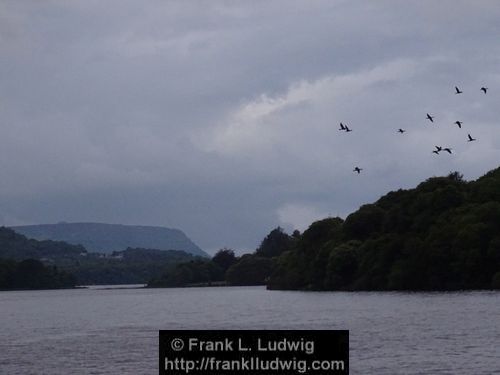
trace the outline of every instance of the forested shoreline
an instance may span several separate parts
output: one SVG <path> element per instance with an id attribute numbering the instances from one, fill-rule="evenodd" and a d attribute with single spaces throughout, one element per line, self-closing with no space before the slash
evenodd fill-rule
<path id="1" fill-rule="evenodd" d="M 121 251 L 115 251 L 110 254 L 88 252 L 82 245 L 73 245 L 62 241 L 42 240 L 29 239 L 25 236 L 5 227 L 0 227 L 0 259 L 5 259 L 5 262 L 19 262 L 29 259 L 38 261 L 47 267 L 57 269 L 73 275 L 77 285 L 109 284 L 145 284 L 152 278 L 169 271 L 178 263 L 200 258 L 182 251 L 172 250 L 163 250 L 131 248 Z"/>
<path id="2" fill-rule="evenodd" d="M 302 233 L 296 231 L 290 236 L 279 227 L 270 232 L 254 253 L 236 257 L 231 249 L 222 249 L 212 259 L 179 264 L 170 273 L 151 281 L 149 286 L 162 287 L 177 287 L 197 283 L 224 281 L 229 285 L 267 285 L 267 289 L 298 290 L 381 291 L 388 290 L 427 291 L 441 291 L 487 289 L 500 289 L 500 167 L 473 181 L 465 181 L 457 171 L 443 177 L 431 177 L 413 189 L 391 191 L 373 203 L 364 205 L 344 219 L 337 217 L 330 217 L 313 223 Z"/>
<path id="3" fill-rule="evenodd" d="M 106 255 L 87 252 L 82 246 L 70 245 L 60 241 L 38 241 L 29 239 L 7 228 L 0 228 L 0 289 L 70 287 L 77 284 L 148 283 L 148 287 L 179 287 L 199 285 L 266 285 L 268 289 L 299 290 L 381 291 L 389 290 L 432 291 L 487 289 L 500 289 L 500 167 L 473 181 L 467 181 L 456 171 L 444 177 L 432 177 L 412 189 L 391 191 L 373 203 L 364 205 L 345 218 L 331 217 L 314 222 L 302 234 L 297 230 L 288 235 L 280 226 L 272 230 L 253 253 L 236 256 L 232 249 L 222 248 L 210 260 L 179 251 L 166 251 L 150 249 L 129 249 Z"/>
<path id="4" fill-rule="evenodd" d="M 278 258 L 277 265 L 267 283 L 269 289 L 340 290 L 410 290 L 414 291 L 500 289 L 500 169 L 496 169 L 475 181 L 467 182 L 456 172 L 444 177 L 432 177 L 412 189 L 394 191 L 387 194 L 374 203 L 365 205 L 344 219 L 329 218 L 313 223 L 300 237 L 296 244 Z"/>
<path id="5" fill-rule="evenodd" d="M 0 258 L 0 290 L 21 290 L 44 289 L 51 289 L 72 288 L 76 286 L 76 280 L 74 276 L 67 272 L 62 271 L 54 266 L 46 266 L 41 262 L 35 259 L 27 259 L 17 262 L 13 260 Z"/>

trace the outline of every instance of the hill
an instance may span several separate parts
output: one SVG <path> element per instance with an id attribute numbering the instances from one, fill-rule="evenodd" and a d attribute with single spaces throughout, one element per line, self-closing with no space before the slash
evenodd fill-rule
<path id="1" fill-rule="evenodd" d="M 15 273 L 17 260 L 22 265 L 25 260 L 35 260 L 41 262 L 51 270 L 55 267 L 59 270 L 71 274 L 78 285 L 95 284 L 134 284 L 145 283 L 152 278 L 158 277 L 180 263 L 205 258 L 197 257 L 183 251 L 173 250 L 135 249 L 129 248 L 123 251 L 118 251 L 111 254 L 91 253 L 87 252 L 85 248 L 80 245 L 73 245 L 60 241 L 29 239 L 9 228 L 0 227 L 0 259 L 4 260 L 2 264 L 7 265 L 5 269 L 18 278 L 17 287 L 23 286 L 20 275 L 26 276 L 27 272 Z M 38 287 L 47 287 L 47 283 Z M 29 285 L 36 285 L 35 280 Z M 59 275 L 56 271 L 55 276 Z M 41 272 L 45 275 L 49 274 Z"/>
<path id="2" fill-rule="evenodd" d="M 287 250 L 277 258 L 277 264 L 268 280 L 268 289 L 332 290 L 451 290 L 474 289 L 500 289 L 500 167 L 474 181 L 465 181 L 459 173 L 455 172 L 445 177 L 433 177 L 419 184 L 416 188 L 390 192 L 374 203 L 363 206 L 344 220 L 340 218 L 327 218 L 314 223 L 292 243 Z"/>
<path id="3" fill-rule="evenodd" d="M 157 278 L 163 274 L 172 272 L 175 267 L 180 263 L 205 259 L 182 251 L 172 250 L 157 250 L 153 249 L 129 248 L 123 251 L 114 252 L 110 255 L 106 256 L 96 253 L 90 253 L 86 256 L 77 258 L 70 262 L 65 262 L 58 267 L 74 275 L 80 285 L 99 284 L 144 284 L 153 278 Z"/>
<path id="4" fill-rule="evenodd" d="M 0 290 L 25 289 L 49 289 L 70 288 L 75 287 L 76 281 L 74 277 L 68 273 L 63 271 L 59 271 L 56 267 L 51 267 L 43 265 L 40 261 L 33 259 L 28 259 L 18 262 L 12 260 L 0 259 Z"/>
<path id="5" fill-rule="evenodd" d="M 122 251 L 128 248 L 140 248 L 164 250 L 178 250 L 187 252 L 197 256 L 208 257 L 206 253 L 195 244 L 180 230 L 161 227 L 94 223 L 60 223 L 56 224 L 50 224 L 19 226 L 12 227 L 15 231 L 24 235 L 29 238 L 40 240 L 52 240 L 63 241 L 71 244 L 84 246 L 89 251 L 110 254 L 114 251 Z"/>
<path id="6" fill-rule="evenodd" d="M 265 285 L 268 278 L 276 264 L 276 258 L 290 247 L 297 238 L 288 235 L 279 227 L 271 231 L 252 254 L 247 254 L 237 257 L 232 249 L 225 248 L 221 249 L 210 259 L 199 259 L 180 263 L 168 270 L 157 278 L 151 279 L 148 283 L 148 287 L 171 287 L 225 285 L 237 286 L 248 285 Z"/>
<path id="7" fill-rule="evenodd" d="M 0 258 L 16 260 L 17 261 L 28 259 L 42 259 L 53 260 L 57 259 L 60 261 L 74 259 L 87 252 L 83 246 L 79 245 L 73 245 L 60 241 L 45 240 L 41 241 L 26 238 L 26 236 L 20 234 L 9 228 L 4 227 L 0 227 Z"/>

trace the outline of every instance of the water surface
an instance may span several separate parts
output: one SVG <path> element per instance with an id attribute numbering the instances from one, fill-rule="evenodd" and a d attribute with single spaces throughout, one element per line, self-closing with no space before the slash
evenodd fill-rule
<path id="1" fill-rule="evenodd" d="M 158 374 L 158 329 L 350 329 L 350 361 L 352 374 L 500 374 L 500 292 L 431 293 L 299 292 L 267 291 L 262 287 L 237 287 L 233 288 L 133 289 L 96 288 L 69 290 L 0 292 L 0 374 Z"/>

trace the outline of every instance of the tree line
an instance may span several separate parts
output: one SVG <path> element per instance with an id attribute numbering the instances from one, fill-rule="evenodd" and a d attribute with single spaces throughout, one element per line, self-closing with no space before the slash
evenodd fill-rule
<path id="1" fill-rule="evenodd" d="M 364 205 L 344 219 L 333 216 L 313 223 L 302 233 L 296 231 L 289 235 L 279 226 L 268 234 L 254 253 L 237 257 L 231 249 L 222 249 L 210 260 L 197 260 L 179 264 L 167 274 L 150 282 L 150 286 L 183 286 L 200 283 L 210 284 L 221 280 L 230 285 L 266 285 L 270 289 L 311 290 L 439 290 L 500 289 L 500 167 L 473 181 L 467 181 L 456 171 L 444 177 L 432 177 L 419 184 L 416 188 L 389 192 L 374 203 Z"/>
<path id="2" fill-rule="evenodd" d="M 283 229 L 279 227 L 269 233 L 254 253 L 237 257 L 232 249 L 224 248 L 220 250 L 209 260 L 201 259 L 179 264 L 161 277 L 150 281 L 149 287 L 172 287 L 206 285 L 211 285 L 222 282 L 228 285 L 240 286 L 245 285 L 265 285 L 276 266 L 277 257 L 292 246 L 294 238 L 285 233 Z"/>
<path id="3" fill-rule="evenodd" d="M 0 290 L 19 289 L 46 289 L 69 288 L 76 286 L 76 280 L 74 276 L 69 273 L 60 270 L 54 266 L 46 266 L 41 262 L 35 259 L 26 259 L 18 262 L 10 259 L 0 259 Z"/>
<path id="4" fill-rule="evenodd" d="M 25 236 L 5 227 L 0 227 L 0 259 L 4 259 L 9 264 L 14 264 L 10 261 L 20 262 L 29 259 L 36 260 L 50 268 L 55 267 L 59 270 L 72 274 L 76 280 L 77 285 L 106 284 L 145 284 L 152 278 L 167 272 L 176 264 L 199 258 L 183 251 L 131 248 L 121 251 L 117 251 L 107 255 L 99 253 L 88 252 L 83 246 L 70 244 L 60 241 L 29 239 Z"/>
<path id="5" fill-rule="evenodd" d="M 176 287 L 200 285 L 266 285 L 270 289 L 312 290 L 433 290 L 500 289 L 500 167 L 473 181 L 467 181 L 456 171 L 444 177 L 432 177 L 412 189 L 391 191 L 373 203 L 364 205 L 345 218 L 331 217 L 314 222 L 302 233 L 295 231 L 290 235 L 279 227 L 272 230 L 253 253 L 237 256 L 232 249 L 222 248 L 210 259 L 196 257 L 183 252 L 140 249 L 128 249 L 105 258 L 100 254 L 87 252 L 82 246 L 71 245 L 58 241 L 41 241 L 31 240 L 7 228 L 0 228 L 0 289 L 60 288 L 85 283 L 147 282 L 149 287 Z"/>

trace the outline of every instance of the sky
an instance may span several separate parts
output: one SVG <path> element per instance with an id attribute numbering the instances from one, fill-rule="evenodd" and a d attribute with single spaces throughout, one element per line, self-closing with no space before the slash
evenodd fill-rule
<path id="1" fill-rule="evenodd" d="M 500 1 L 429 0 L 380 1 L 318 0 L 249 1 L 61 0 L 34 1 L 0 0 L 0 226 L 61 222 L 97 222 L 164 226 L 180 229 L 209 254 L 227 246 L 239 253 L 253 251 L 274 227 L 304 231 L 313 221 L 331 216 L 345 216 L 391 190 L 414 187 L 424 179 L 458 171 L 471 180 L 500 165 Z M 453 154 L 432 154 L 435 144 L 453 148 Z M 351 127 L 352 133 L 338 131 L 340 121 Z M 434 124 L 425 119 L 427 112 L 435 116 Z M 458 85 L 464 94 L 456 95 L 454 87 Z M 356 165 L 363 169 L 359 175 L 352 170 Z M 479 89 L 483 86 L 490 88 L 485 96 Z M 466 142 L 469 133 L 478 141 Z M 462 120 L 462 130 L 453 124 Z"/>

